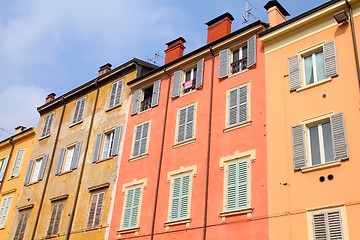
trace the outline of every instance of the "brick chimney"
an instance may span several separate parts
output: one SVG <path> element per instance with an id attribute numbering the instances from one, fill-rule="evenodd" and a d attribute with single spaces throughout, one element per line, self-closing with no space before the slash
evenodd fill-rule
<path id="1" fill-rule="evenodd" d="M 231 30 L 232 22 L 234 19 L 232 15 L 230 13 L 226 12 L 226 13 L 221 15 L 206 23 L 207 27 L 208 25 L 207 43 L 210 43 L 227 35 L 231 33 Z"/>
<path id="2" fill-rule="evenodd" d="M 165 51 L 165 64 L 166 64 L 175 60 L 183 56 L 183 53 L 185 48 L 184 44 L 186 41 L 184 38 L 180 37 L 170 42 L 166 43 L 167 47 L 167 48 Z"/>
<path id="3" fill-rule="evenodd" d="M 286 21 L 286 16 L 290 16 L 290 15 L 280 3 L 276 0 L 271 0 L 263 7 L 267 10 L 268 14 L 268 20 L 270 27 L 273 27 Z"/>
<path id="4" fill-rule="evenodd" d="M 51 93 L 47 95 L 45 103 L 47 103 L 53 101 L 55 99 L 56 95 L 55 93 Z"/>
<path id="5" fill-rule="evenodd" d="M 27 128 L 23 126 L 19 126 L 15 128 L 15 134 L 18 134 L 22 132 Z"/>
<path id="6" fill-rule="evenodd" d="M 100 67 L 99 71 L 98 72 L 98 76 L 100 76 L 110 71 L 111 71 L 111 69 L 112 65 L 109 63 L 106 64 Z"/>

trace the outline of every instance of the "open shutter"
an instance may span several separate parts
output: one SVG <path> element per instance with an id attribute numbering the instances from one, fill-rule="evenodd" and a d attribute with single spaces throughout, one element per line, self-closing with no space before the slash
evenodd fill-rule
<path id="1" fill-rule="evenodd" d="M 58 162 L 56 170 L 56 174 L 54 175 L 57 175 L 61 173 L 61 171 L 62 167 L 65 154 L 66 149 L 65 148 L 61 148 L 63 149 L 60 149 L 60 153 Z"/>
<path id="2" fill-rule="evenodd" d="M 122 91 L 124 82 L 125 81 L 121 80 L 115 85 L 117 85 L 115 98 L 114 101 L 113 107 L 117 106 L 121 104 Z"/>
<path id="3" fill-rule="evenodd" d="M 113 143 L 111 151 L 111 156 L 116 156 L 118 154 L 120 141 L 121 134 L 122 130 L 122 126 L 117 126 L 119 127 L 115 128 L 114 132 L 114 136 Z"/>
<path id="4" fill-rule="evenodd" d="M 146 123 L 144 124 L 143 125 L 141 138 L 140 149 L 140 154 L 142 154 L 146 153 L 147 149 L 147 142 L 149 127 L 149 123 Z"/>
<path id="5" fill-rule="evenodd" d="M 295 90 L 301 87 L 300 71 L 299 66 L 299 59 L 297 55 L 290 57 L 288 60 L 289 80 L 290 90 L 291 91 Z"/>
<path id="6" fill-rule="evenodd" d="M 194 137 L 194 119 L 195 109 L 195 105 L 193 105 L 186 108 L 187 112 L 186 121 L 186 129 L 185 138 L 186 140 L 191 139 Z"/>
<path id="7" fill-rule="evenodd" d="M 3 161 L 2 167 L 0 171 L 0 182 L 3 180 L 5 173 L 9 160 L 9 154 L 8 157 L 7 155 Z"/>
<path id="8" fill-rule="evenodd" d="M 179 70 L 179 71 L 174 72 L 173 80 L 172 85 L 172 98 L 179 97 L 180 95 L 181 83 L 182 71 Z"/>
<path id="9" fill-rule="evenodd" d="M 325 74 L 327 78 L 333 77 L 338 75 L 338 71 L 336 55 L 336 46 L 334 41 L 330 41 L 332 42 L 328 42 L 323 45 L 324 56 L 325 68 Z"/>
<path id="10" fill-rule="evenodd" d="M 294 170 L 298 170 L 306 166 L 305 144 L 304 136 L 304 124 L 292 127 L 292 140 L 293 154 Z"/>
<path id="11" fill-rule="evenodd" d="M 105 194 L 106 193 L 102 192 L 98 194 L 98 199 L 97 203 L 95 216 L 94 221 L 94 226 L 98 226 L 100 225 L 101 215 L 103 207 L 104 198 Z"/>
<path id="12" fill-rule="evenodd" d="M 47 162 L 48 158 L 48 157 L 47 153 L 45 156 L 44 154 L 42 161 L 41 160 L 41 165 L 38 178 L 38 181 L 41 181 L 43 179 L 44 175 Z"/>
<path id="13" fill-rule="evenodd" d="M 177 142 L 181 142 L 185 140 L 185 136 L 186 122 L 186 118 L 187 110 L 188 109 L 184 108 L 179 111 L 178 116 L 179 121 L 178 123 L 178 127 Z"/>
<path id="14" fill-rule="evenodd" d="M 93 154 L 92 163 L 94 163 L 99 160 L 100 151 L 100 147 L 102 139 L 102 134 L 98 134 L 96 137 L 95 147 L 94 150 Z"/>
<path id="15" fill-rule="evenodd" d="M 19 173 L 20 166 L 24 155 L 25 151 L 26 150 L 22 149 L 18 151 L 16 157 L 15 163 L 11 174 L 11 177 L 17 176 Z"/>
<path id="16" fill-rule="evenodd" d="M 197 66 L 196 79 L 196 84 L 195 86 L 197 90 L 199 88 L 202 87 L 203 83 L 204 69 L 204 58 L 201 59 L 201 60 L 197 62 Z"/>
<path id="17" fill-rule="evenodd" d="M 253 36 L 247 40 L 247 50 L 248 48 L 247 55 L 247 68 L 248 68 L 256 64 L 256 35 Z"/>
<path id="18" fill-rule="evenodd" d="M 137 114 L 138 112 L 139 105 L 140 95 L 140 89 L 137 89 L 134 93 L 134 97 L 133 99 L 131 111 L 131 115 Z"/>
<path id="19" fill-rule="evenodd" d="M 31 160 L 29 163 L 27 171 L 24 182 L 24 186 L 25 186 L 29 183 L 32 169 L 34 164 L 34 160 Z"/>
<path id="20" fill-rule="evenodd" d="M 337 114 L 330 116 L 332 135 L 334 152 L 334 156 L 335 160 L 340 160 L 347 159 L 349 158 L 348 153 L 346 134 L 344 122 L 344 116 L 345 115 L 342 113 Z"/>
<path id="21" fill-rule="evenodd" d="M 228 76 L 229 66 L 229 56 L 230 50 L 228 49 L 226 49 L 219 52 L 219 67 L 218 78 L 223 78 Z"/>
<path id="22" fill-rule="evenodd" d="M 118 82 L 114 83 L 113 82 L 110 94 L 110 97 L 108 105 L 108 109 L 109 109 L 113 108 L 115 104 L 114 105 L 115 100 L 116 90 L 117 90 Z"/>
<path id="23" fill-rule="evenodd" d="M 73 170 L 77 168 L 80 156 L 80 154 L 82 142 L 77 142 L 75 146 L 74 152 L 71 164 L 70 169 Z"/>
<path id="24" fill-rule="evenodd" d="M 158 80 L 154 82 L 153 86 L 153 90 L 151 102 L 151 107 L 154 107 L 158 105 L 159 100 L 160 88 L 161 80 Z"/>
<path id="25" fill-rule="evenodd" d="M 97 205 L 98 197 L 100 195 L 96 194 L 92 194 L 92 198 L 91 202 L 89 215 L 87 225 L 88 228 L 93 227 L 93 223 L 95 215 L 96 205 Z"/>

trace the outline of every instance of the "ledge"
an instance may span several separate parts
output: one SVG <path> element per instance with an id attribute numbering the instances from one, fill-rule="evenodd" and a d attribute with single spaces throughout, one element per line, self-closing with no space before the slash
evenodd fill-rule
<path id="1" fill-rule="evenodd" d="M 131 162 L 134 161 L 139 160 L 148 156 L 148 153 L 144 153 L 144 154 L 134 157 L 132 157 L 127 161 Z"/>
<path id="2" fill-rule="evenodd" d="M 114 156 L 110 156 L 110 157 L 96 161 L 95 164 L 101 163 L 109 160 L 113 159 Z"/>
<path id="3" fill-rule="evenodd" d="M 310 88 L 315 87 L 319 85 L 321 85 L 328 82 L 332 81 L 332 78 L 328 78 L 324 79 L 315 83 L 310 84 L 297 89 L 296 92 L 299 92 Z"/>
<path id="4" fill-rule="evenodd" d="M 2 196 L 10 194 L 15 192 L 18 190 L 15 188 L 8 190 L 1 193 Z"/>
<path id="5" fill-rule="evenodd" d="M 70 128 L 71 128 L 82 123 L 84 121 L 82 120 L 71 124 L 69 127 Z"/>
<path id="6" fill-rule="evenodd" d="M 245 127 L 251 124 L 253 122 L 250 120 L 246 121 L 235 125 L 233 126 L 228 127 L 224 129 L 223 128 L 223 132 L 227 132 L 238 129 L 244 127 Z"/>
<path id="7" fill-rule="evenodd" d="M 139 227 L 135 227 L 135 228 L 124 229 L 116 230 L 117 234 L 120 234 L 133 233 L 139 232 L 140 227 L 139 229 Z"/>
<path id="8" fill-rule="evenodd" d="M 173 148 L 177 148 L 185 145 L 190 144 L 196 141 L 196 138 L 192 138 L 192 139 L 187 140 L 177 143 L 176 142 L 173 146 Z"/>
<path id="9" fill-rule="evenodd" d="M 25 186 L 27 187 L 28 186 L 34 185 L 40 182 L 41 181 L 37 181 L 29 183 Z"/>
<path id="10" fill-rule="evenodd" d="M 50 137 L 50 134 L 48 134 L 48 135 L 40 137 L 38 140 L 40 141 L 49 137 Z"/>
<path id="11" fill-rule="evenodd" d="M 112 107 L 105 110 L 105 112 L 109 112 L 112 111 L 112 110 L 117 108 L 121 106 L 122 104 L 121 102 L 120 104 Z"/>
<path id="12" fill-rule="evenodd" d="M 250 214 L 253 212 L 253 208 L 249 207 L 251 208 L 240 209 L 228 211 L 224 211 L 219 213 L 220 217 L 224 218 L 229 216 L 238 215 L 246 214 Z M 248 218 L 251 218 L 251 214 L 249 217 L 248 215 Z"/>
<path id="13" fill-rule="evenodd" d="M 19 174 L 15 176 L 10 176 L 10 178 L 8 178 L 8 181 L 19 178 Z"/>
<path id="14" fill-rule="evenodd" d="M 50 199 L 51 203 L 52 202 L 60 200 L 67 199 L 69 196 L 69 194 L 64 194 L 59 196 L 51 198 Z"/>
<path id="15" fill-rule="evenodd" d="M 302 168 L 301 167 L 301 172 L 304 173 L 310 172 L 318 170 L 325 169 L 333 167 L 340 166 L 341 164 L 341 160 L 337 160 L 337 161 L 330 162 L 323 164 L 321 164 L 313 166 Z"/>
<path id="16" fill-rule="evenodd" d="M 90 192 L 91 191 L 97 190 L 103 188 L 108 188 L 110 185 L 110 183 L 108 182 L 100 184 L 90 187 L 88 187 L 88 191 Z"/>
<path id="17" fill-rule="evenodd" d="M 65 175 L 69 173 L 73 172 L 73 170 L 68 170 L 70 171 L 62 172 L 60 173 L 55 176 L 60 176 Z"/>
<path id="18" fill-rule="evenodd" d="M 177 225 L 186 224 L 188 225 L 191 221 L 191 218 L 187 218 L 183 219 L 170 221 L 165 222 L 164 225 L 166 227 Z"/>
<path id="19" fill-rule="evenodd" d="M 17 207 L 18 211 L 20 211 L 32 208 L 34 207 L 34 204 L 27 204 L 29 205 L 25 205 L 21 207 Z"/>

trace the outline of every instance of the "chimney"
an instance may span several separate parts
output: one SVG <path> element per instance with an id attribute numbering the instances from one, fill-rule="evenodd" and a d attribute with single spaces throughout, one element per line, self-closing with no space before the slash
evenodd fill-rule
<path id="1" fill-rule="evenodd" d="M 271 0 L 263 7 L 267 10 L 268 14 L 268 20 L 271 28 L 286 21 L 286 16 L 290 16 L 290 15 L 280 3 L 276 0 Z"/>
<path id="2" fill-rule="evenodd" d="M 219 16 L 208 22 L 206 24 L 208 27 L 207 43 L 210 43 L 227 35 L 231 33 L 231 28 L 232 22 L 234 19 L 232 15 L 230 13 L 226 12 L 226 13 L 220 16 Z"/>
<path id="3" fill-rule="evenodd" d="M 111 71 L 111 69 L 112 65 L 109 63 L 106 64 L 100 67 L 99 71 L 98 72 L 98 76 L 100 76 L 110 71 Z"/>
<path id="4" fill-rule="evenodd" d="M 185 48 L 184 44 L 186 41 L 184 38 L 180 37 L 170 42 L 166 43 L 167 47 L 167 48 L 165 51 L 165 64 L 166 64 L 175 60 L 183 56 L 183 53 Z"/>
<path id="5" fill-rule="evenodd" d="M 23 126 L 19 126 L 15 128 L 15 134 L 18 134 L 22 132 L 27 128 Z"/>
<path id="6" fill-rule="evenodd" d="M 55 93 L 49 93 L 51 94 L 47 95 L 45 103 L 48 103 L 54 100 L 56 95 Z"/>

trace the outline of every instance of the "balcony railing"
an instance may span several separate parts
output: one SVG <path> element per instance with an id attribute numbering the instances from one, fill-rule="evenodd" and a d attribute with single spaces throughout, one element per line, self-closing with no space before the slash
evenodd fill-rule
<path id="1" fill-rule="evenodd" d="M 231 65 L 231 68 L 232 74 L 237 73 L 246 69 L 247 67 L 247 58 L 244 58 L 239 60 L 235 62 L 234 61 Z"/>
<path id="2" fill-rule="evenodd" d="M 152 98 L 148 98 L 148 99 L 143 100 L 140 105 L 140 111 L 144 111 L 150 108 L 151 108 L 151 102 Z"/>

